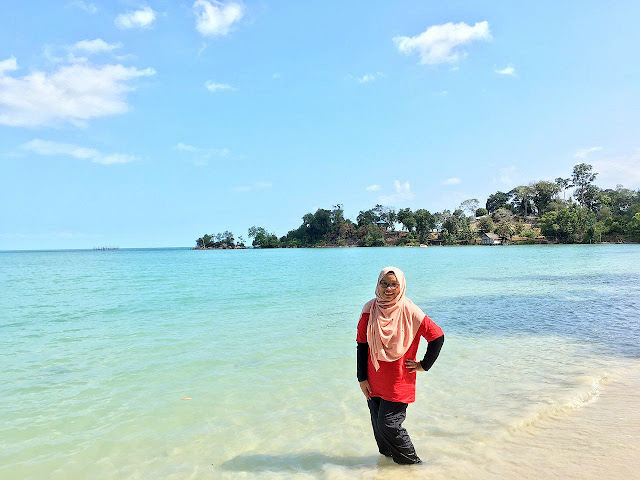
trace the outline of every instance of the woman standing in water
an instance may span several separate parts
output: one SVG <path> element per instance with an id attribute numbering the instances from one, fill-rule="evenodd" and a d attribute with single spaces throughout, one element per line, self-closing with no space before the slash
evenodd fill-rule
<path id="1" fill-rule="evenodd" d="M 367 400 L 370 411 L 374 435 L 380 453 L 391 458 L 398 464 L 413 464 L 422 463 L 415 450 L 407 431 L 402 427 L 408 404 L 415 401 L 416 372 L 429 370 L 437 358 L 444 342 L 444 332 L 421 309 L 405 296 L 406 283 L 403 271 L 394 267 L 386 267 L 380 272 L 375 292 L 376 297 L 364 305 L 357 329 L 357 375 L 361 389 Z M 421 336 L 427 340 L 428 346 L 424 359 L 418 363 L 415 359 Z"/>

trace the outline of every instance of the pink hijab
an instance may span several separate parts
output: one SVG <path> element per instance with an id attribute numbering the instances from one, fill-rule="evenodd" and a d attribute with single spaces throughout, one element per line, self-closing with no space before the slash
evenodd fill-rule
<path id="1" fill-rule="evenodd" d="M 367 327 L 367 341 L 372 362 L 375 369 L 379 370 L 379 361 L 392 362 L 402 357 L 408 350 L 425 316 L 424 312 L 409 299 L 405 297 L 406 283 L 404 274 L 399 268 L 389 266 L 380 271 L 375 291 L 376 298 L 366 303 L 363 309 L 363 313 L 369 313 L 369 319 Z M 384 296 L 384 291 L 380 284 L 381 279 L 390 272 L 394 273 L 400 286 L 398 293 L 393 299 L 387 300 Z"/>

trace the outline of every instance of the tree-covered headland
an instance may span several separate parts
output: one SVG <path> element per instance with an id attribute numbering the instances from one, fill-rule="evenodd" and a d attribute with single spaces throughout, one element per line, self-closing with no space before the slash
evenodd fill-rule
<path id="1" fill-rule="evenodd" d="M 591 165 L 581 163 L 574 167 L 571 176 L 550 181 L 543 180 L 516 187 L 507 192 L 498 191 L 489 195 L 483 207 L 477 199 L 464 200 L 456 209 L 432 213 L 426 209 L 396 209 L 380 205 L 359 212 L 355 220 L 345 218 L 342 204 L 303 215 L 300 226 L 279 238 L 264 227 L 253 226 L 247 231 L 253 246 L 259 248 L 354 246 L 393 246 L 479 244 L 484 234 L 489 234 L 505 243 L 567 243 L 640 242 L 640 191 L 629 190 L 620 185 L 613 189 L 602 189 L 594 183 L 597 176 Z M 245 241 L 241 236 L 236 240 L 230 231 L 221 232 L 196 239 L 196 248 L 245 248 Z"/>

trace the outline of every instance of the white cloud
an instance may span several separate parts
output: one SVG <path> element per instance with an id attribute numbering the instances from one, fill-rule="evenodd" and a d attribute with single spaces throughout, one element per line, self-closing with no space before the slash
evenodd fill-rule
<path id="1" fill-rule="evenodd" d="M 181 142 L 180 142 L 174 147 L 178 150 L 190 152 L 194 153 L 199 152 L 203 149 L 187 144 L 185 144 Z"/>
<path id="2" fill-rule="evenodd" d="M 373 82 L 376 80 L 385 76 L 382 72 L 377 72 L 375 73 L 367 73 L 360 77 L 356 76 L 350 74 L 346 76 L 346 79 L 353 80 L 361 84 Z"/>
<path id="3" fill-rule="evenodd" d="M 395 179 L 394 184 L 395 193 L 390 195 L 380 196 L 379 201 L 383 204 L 392 204 L 396 202 L 401 202 L 409 200 L 415 196 L 411 190 L 410 184 L 407 180 L 403 185 L 400 181 L 396 180 Z"/>
<path id="4" fill-rule="evenodd" d="M 192 154 L 191 161 L 197 166 L 206 166 L 212 157 L 219 157 L 223 158 L 228 156 L 230 152 L 227 148 L 218 149 L 214 148 L 205 148 L 179 142 L 175 147 L 176 150 Z"/>
<path id="5" fill-rule="evenodd" d="M 141 8 L 141 9 L 120 14 L 116 17 L 114 22 L 117 27 L 121 29 L 142 28 L 148 27 L 156 20 L 156 12 L 148 6 Z"/>
<path id="6" fill-rule="evenodd" d="M 124 154 L 104 154 L 94 149 L 71 144 L 49 141 L 38 139 L 34 139 L 20 146 L 24 149 L 43 156 L 70 156 L 77 159 L 90 160 L 94 163 L 105 164 L 127 163 L 136 160 L 135 156 Z"/>
<path id="7" fill-rule="evenodd" d="M 18 69 L 17 61 L 15 57 L 12 56 L 6 60 L 0 61 L 0 76 L 3 76 L 4 72 L 13 71 L 14 71 Z"/>
<path id="8" fill-rule="evenodd" d="M 378 191 L 382 188 L 378 185 L 374 184 L 366 187 L 366 191 Z"/>
<path id="9" fill-rule="evenodd" d="M 34 139 L 22 145 L 23 149 L 42 155 L 65 155 L 80 159 L 90 159 L 99 155 L 98 151 L 90 148 L 82 147 L 76 145 L 42 140 L 40 139 Z"/>
<path id="10" fill-rule="evenodd" d="M 217 83 L 216 83 L 210 80 L 205 83 L 205 86 L 209 91 L 214 92 L 220 91 L 229 90 L 235 91 L 237 89 L 227 84 Z"/>
<path id="11" fill-rule="evenodd" d="M 272 184 L 268 182 L 262 182 L 253 182 L 253 184 L 234 187 L 233 186 L 232 190 L 238 192 L 244 192 L 264 190 L 272 188 Z"/>
<path id="12" fill-rule="evenodd" d="M 84 125 L 93 118 L 123 113 L 129 110 L 125 95 L 134 88 L 130 82 L 139 77 L 154 75 L 155 71 L 150 68 L 142 70 L 117 64 L 97 66 L 81 64 L 64 65 L 49 73 L 35 71 L 23 77 L 7 76 L 5 72 L 14 70 L 17 65 L 13 57 L 0 63 L 0 91 L 0 125 L 32 127 L 58 125 L 62 123 L 70 123 L 74 125 Z"/>
<path id="13" fill-rule="evenodd" d="M 196 17 L 196 28 L 202 35 L 207 36 L 227 35 L 234 23 L 240 21 L 244 14 L 244 8 L 241 3 L 233 2 L 223 3 L 219 1 L 196 0 L 193 5 L 193 10 Z"/>
<path id="14" fill-rule="evenodd" d="M 193 153 L 207 154 L 210 155 L 226 156 L 229 154 L 229 150 L 226 148 L 220 149 L 199 147 L 181 142 L 179 142 L 175 148 L 182 151 Z"/>
<path id="15" fill-rule="evenodd" d="M 461 179 L 456 177 L 451 177 L 441 182 L 442 185 L 456 185 L 461 183 Z"/>
<path id="16" fill-rule="evenodd" d="M 636 189 L 640 188 L 640 148 L 633 153 L 591 162 L 594 172 L 598 173 L 595 183 L 603 188 L 613 188 L 618 184 L 622 184 L 625 188 Z"/>
<path id="17" fill-rule="evenodd" d="M 508 65 L 508 66 L 502 69 L 496 69 L 495 72 L 496 73 L 501 75 L 516 76 L 515 69 L 512 65 Z"/>
<path id="18" fill-rule="evenodd" d="M 105 164 L 128 163 L 133 161 L 137 158 L 131 155 L 125 154 L 110 154 L 106 155 L 99 155 L 91 160 L 95 163 Z"/>
<path id="19" fill-rule="evenodd" d="M 92 3 L 88 3 L 84 1 L 80 0 L 77 0 L 70 3 L 69 6 L 74 6 L 83 10 L 87 12 L 87 13 L 94 14 L 97 12 L 97 7 Z"/>
<path id="20" fill-rule="evenodd" d="M 602 146 L 596 146 L 592 147 L 584 148 L 578 150 L 574 155 L 575 158 L 585 158 L 591 153 L 596 152 L 602 150 Z"/>
<path id="21" fill-rule="evenodd" d="M 74 51 L 80 51 L 85 53 L 90 54 L 105 52 L 109 52 L 119 48 L 122 46 L 120 43 L 114 44 L 110 44 L 99 38 L 92 40 L 83 40 L 78 42 L 73 45 L 70 49 Z"/>
<path id="22" fill-rule="evenodd" d="M 457 23 L 450 22 L 442 25 L 432 25 L 424 32 L 414 37 L 399 36 L 392 38 L 399 52 L 406 54 L 419 53 L 422 64 L 454 63 L 467 54 L 459 48 L 476 40 L 492 40 L 488 22 L 484 21 L 471 26 L 463 22 Z"/>
<path id="23" fill-rule="evenodd" d="M 282 79 L 283 77 L 283 75 L 281 73 L 277 72 L 272 74 L 272 79 L 277 80 Z"/>

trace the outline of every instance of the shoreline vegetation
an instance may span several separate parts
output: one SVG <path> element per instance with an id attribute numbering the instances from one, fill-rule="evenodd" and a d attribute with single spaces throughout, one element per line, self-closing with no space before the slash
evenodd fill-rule
<path id="1" fill-rule="evenodd" d="M 487 198 L 484 208 L 476 198 L 463 201 L 457 209 L 433 213 L 425 209 L 395 209 L 378 204 L 372 209 L 360 211 L 355 221 L 345 218 L 342 204 L 335 205 L 331 210 L 321 209 L 303 216 L 301 225 L 280 238 L 262 226 L 253 226 L 247 230 L 253 248 L 342 247 L 463 245 L 602 243 L 640 243 L 640 190 L 634 191 L 619 185 L 614 189 L 601 189 L 593 183 L 597 175 L 590 164 L 581 163 L 575 166 L 569 178 L 557 178 L 552 182 L 543 180 L 518 186 L 507 192 L 498 191 Z M 196 240 L 196 249 L 247 249 L 246 241 L 241 235 L 236 239 L 230 230 L 215 234 L 206 234 Z M 574 192 L 566 198 L 570 187 Z"/>

